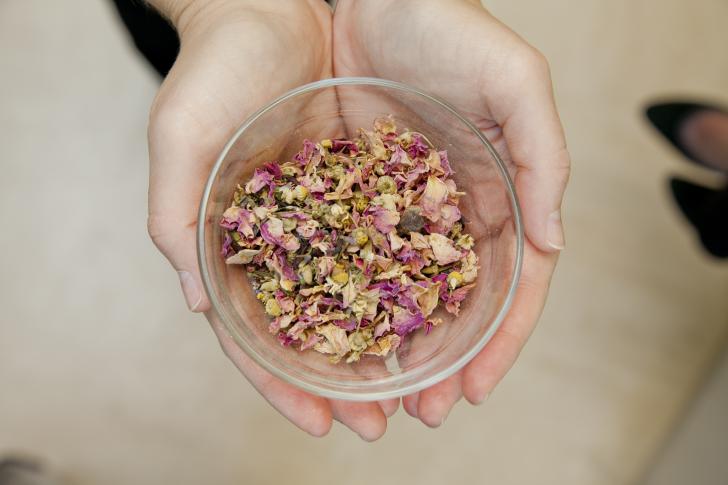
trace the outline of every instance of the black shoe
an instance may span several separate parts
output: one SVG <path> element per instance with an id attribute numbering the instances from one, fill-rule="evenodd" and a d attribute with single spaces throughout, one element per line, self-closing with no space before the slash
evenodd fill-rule
<path id="1" fill-rule="evenodd" d="M 681 126 L 690 116 L 699 111 L 713 111 L 723 113 L 726 112 L 721 108 L 704 104 L 681 102 L 676 102 L 672 103 L 656 104 L 648 106 L 645 110 L 645 115 L 655 128 L 679 151 L 688 159 L 702 166 L 714 170 L 718 169 L 701 160 L 693 154 L 681 142 L 679 136 Z"/>
<path id="2" fill-rule="evenodd" d="M 703 246 L 712 256 L 719 258 L 728 258 L 728 187 L 721 190 L 706 188 L 681 179 L 670 178 L 670 190 L 680 210 L 697 231 Z"/>

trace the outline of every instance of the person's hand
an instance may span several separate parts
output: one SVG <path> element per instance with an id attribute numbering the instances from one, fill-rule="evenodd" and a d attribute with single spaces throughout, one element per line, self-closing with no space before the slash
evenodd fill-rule
<path id="1" fill-rule="evenodd" d="M 331 10 L 321 0 L 278 0 L 271 2 L 240 0 L 158 0 L 151 2 L 172 21 L 181 36 L 181 50 L 178 58 L 156 97 L 151 112 L 149 129 L 150 173 L 148 228 L 153 241 L 178 273 L 187 304 L 192 311 L 205 312 L 226 354 L 257 389 L 276 409 L 302 429 L 314 435 L 323 435 L 329 430 L 333 416 L 366 439 L 377 439 L 386 430 L 386 416 L 397 410 L 398 400 L 381 403 L 348 403 L 315 397 L 281 381 L 261 369 L 238 348 L 210 310 L 210 303 L 203 289 L 197 263 L 195 235 L 199 201 L 211 166 L 229 137 L 250 114 L 280 94 L 302 84 L 331 76 Z"/>
<path id="2" fill-rule="evenodd" d="M 496 334 L 481 353 L 460 372 L 448 379 L 402 400 L 406 411 L 430 426 L 439 426 L 462 395 L 473 404 L 482 402 L 513 364 L 540 317 L 559 252 L 565 246 L 559 208 L 568 178 L 570 162 L 561 125 L 554 103 L 548 66 L 543 56 L 474 1 L 458 0 L 339 0 L 334 17 L 334 76 L 375 76 L 411 84 L 450 101 L 485 133 L 514 173 L 517 193 L 521 203 L 527 240 L 520 283 L 511 310 Z"/>

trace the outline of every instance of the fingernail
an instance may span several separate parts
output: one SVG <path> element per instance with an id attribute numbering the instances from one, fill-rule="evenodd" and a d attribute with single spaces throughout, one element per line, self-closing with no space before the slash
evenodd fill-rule
<path id="1" fill-rule="evenodd" d="M 490 394 L 488 393 L 486 393 L 483 397 L 475 401 L 473 404 L 477 405 L 481 405 L 488 399 Z"/>
<path id="2" fill-rule="evenodd" d="M 178 271 L 178 274 L 183 293 L 188 307 L 190 311 L 195 312 L 202 300 L 202 293 L 195 279 L 192 274 L 186 271 Z"/>
<path id="3" fill-rule="evenodd" d="M 403 406 L 405 410 L 411 417 L 418 418 L 418 407 L 419 395 L 418 393 L 413 396 L 411 401 L 407 401 L 412 403 L 409 406 L 411 409 L 404 405 L 404 398 L 403 401 Z M 411 410 L 412 412 L 409 411 Z"/>
<path id="4" fill-rule="evenodd" d="M 563 250 L 565 246 L 565 240 L 564 236 L 560 210 L 556 210 L 549 215 L 547 223 L 547 244 L 556 250 Z"/>
<path id="5" fill-rule="evenodd" d="M 375 438 L 367 437 L 367 436 L 363 434 L 357 433 L 357 434 L 361 440 L 365 441 L 363 442 L 371 443 L 375 441 L 379 438 Z"/>
<path id="6" fill-rule="evenodd" d="M 450 413 L 450 411 L 448 411 L 443 417 L 440 423 L 440 427 L 441 426 L 444 424 Z"/>

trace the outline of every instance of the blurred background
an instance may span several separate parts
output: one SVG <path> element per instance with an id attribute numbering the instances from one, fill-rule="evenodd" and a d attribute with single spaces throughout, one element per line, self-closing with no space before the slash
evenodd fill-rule
<path id="1" fill-rule="evenodd" d="M 712 184 L 714 176 L 686 163 L 646 125 L 641 112 L 646 101 L 672 94 L 728 103 L 727 4 L 724 0 L 582 0 L 488 0 L 488 9 L 548 55 L 551 62 L 557 97 L 573 159 L 573 174 L 565 206 L 568 244 L 556 273 L 546 313 L 514 369 L 483 406 L 457 405 L 443 427 L 431 431 L 399 410 L 383 440 L 368 445 L 337 424 L 326 439 L 314 439 L 296 429 L 269 407 L 225 358 L 203 317 L 187 312 L 174 272 L 156 251 L 146 234 L 146 114 L 159 82 L 148 66 L 137 56 L 108 1 L 0 0 L 0 308 L 0 454 L 35 454 L 71 484 L 271 484 L 460 483 L 592 485 L 728 484 L 728 357 L 728 266 L 705 255 L 667 195 L 665 177 L 675 173 Z"/>

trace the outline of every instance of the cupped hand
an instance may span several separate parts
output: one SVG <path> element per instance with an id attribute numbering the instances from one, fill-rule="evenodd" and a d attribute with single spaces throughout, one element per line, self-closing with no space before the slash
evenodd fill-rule
<path id="1" fill-rule="evenodd" d="M 477 1 L 457 0 L 339 0 L 334 17 L 333 67 L 335 76 L 376 76 L 411 84 L 446 99 L 472 120 L 494 144 L 512 173 L 522 208 L 526 239 L 521 279 L 509 314 L 485 349 L 460 372 L 430 388 L 404 398 L 403 403 L 406 411 L 429 426 L 439 426 L 462 395 L 473 404 L 482 402 L 512 366 L 535 326 L 543 308 L 552 274 L 564 242 L 560 208 L 569 173 L 570 163 L 563 132 L 554 102 L 548 65 L 541 54 L 486 11 Z"/>
<path id="2" fill-rule="evenodd" d="M 153 241 L 178 273 L 187 304 L 192 311 L 205 312 L 226 354 L 271 405 L 303 430 L 315 435 L 325 435 L 336 418 L 367 440 L 377 439 L 386 430 L 386 417 L 396 411 L 399 400 L 376 403 L 353 403 L 328 400 L 308 394 L 279 380 L 261 369 L 238 348 L 212 312 L 201 282 L 196 253 L 195 234 L 199 203 L 208 174 L 221 149 L 232 134 L 250 114 L 280 94 L 299 85 L 331 76 L 331 10 L 320 0 L 277 0 L 273 2 L 238 0 L 171 1 L 159 0 L 155 4 L 171 19 L 180 34 L 181 50 L 177 61 L 162 85 L 152 107 L 149 126 L 150 174 L 148 228 Z"/>

